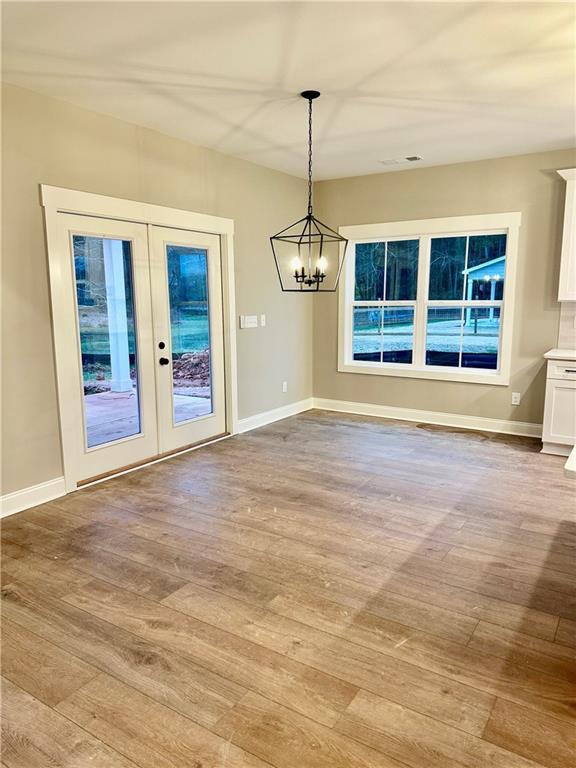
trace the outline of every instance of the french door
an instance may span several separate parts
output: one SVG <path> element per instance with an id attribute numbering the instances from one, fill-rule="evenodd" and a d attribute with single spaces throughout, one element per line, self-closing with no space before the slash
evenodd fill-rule
<path id="1" fill-rule="evenodd" d="M 184 446 L 205 440 L 225 432 L 224 344 L 222 304 L 222 285 L 219 236 L 150 226 L 150 271 L 156 357 L 156 387 L 158 422 L 158 436 L 161 454 Z"/>
<path id="2" fill-rule="evenodd" d="M 58 291 L 52 290 L 62 433 L 68 484 L 72 486 L 223 434 L 226 429 L 220 240 L 218 236 L 138 223 L 60 213 L 55 238 L 56 255 L 50 253 L 52 278 L 57 275 Z"/>

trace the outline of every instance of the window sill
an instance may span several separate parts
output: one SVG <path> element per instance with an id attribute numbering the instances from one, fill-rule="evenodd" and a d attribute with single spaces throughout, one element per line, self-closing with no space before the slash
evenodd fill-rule
<path id="1" fill-rule="evenodd" d="M 386 367 L 378 363 L 355 361 L 350 363 L 339 363 L 338 368 L 339 372 L 412 378 L 421 379 L 505 386 L 509 386 L 509 376 L 500 371 L 486 372 L 475 369 L 465 369 L 461 372 L 442 368 L 429 366 L 422 368 L 411 365 L 388 363 Z"/>

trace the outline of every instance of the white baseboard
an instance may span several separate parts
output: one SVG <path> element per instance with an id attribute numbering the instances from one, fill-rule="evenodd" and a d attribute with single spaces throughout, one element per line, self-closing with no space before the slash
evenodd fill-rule
<path id="1" fill-rule="evenodd" d="M 308 398 L 285 406 L 257 414 L 247 418 L 238 420 L 238 433 L 243 433 L 266 425 L 285 418 L 310 410 L 315 407 L 313 398 Z"/>
<path id="2" fill-rule="evenodd" d="M 5 517 L 63 496 L 66 494 L 65 482 L 63 477 L 59 477 L 3 496 L 0 499 L 0 518 Z"/>
<path id="3" fill-rule="evenodd" d="M 559 456 L 564 457 L 568 457 L 571 453 L 574 445 L 569 445 L 553 443 L 548 442 L 544 441 L 542 446 L 541 453 Z"/>
<path id="4" fill-rule="evenodd" d="M 564 466 L 564 472 L 566 476 L 572 479 L 576 479 L 576 446 L 572 448 L 572 449 L 568 459 Z"/>
<path id="5" fill-rule="evenodd" d="M 314 398 L 314 408 L 347 413 L 416 422 L 426 423 L 473 430 L 532 437 L 541 437 L 542 431 L 542 425 L 538 424 L 480 417 L 450 413 L 425 411 L 414 409 L 320 398 Z"/>

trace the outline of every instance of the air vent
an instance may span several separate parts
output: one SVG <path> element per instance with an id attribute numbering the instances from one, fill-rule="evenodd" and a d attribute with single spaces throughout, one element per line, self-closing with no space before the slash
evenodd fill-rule
<path id="1" fill-rule="evenodd" d="M 421 156 L 414 155 L 405 157 L 380 160 L 379 163 L 383 165 L 394 165 L 410 163 L 419 161 L 423 160 Z"/>

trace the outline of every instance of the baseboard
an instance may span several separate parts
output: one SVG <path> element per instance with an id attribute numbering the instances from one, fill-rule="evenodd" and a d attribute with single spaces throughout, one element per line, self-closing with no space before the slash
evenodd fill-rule
<path id="1" fill-rule="evenodd" d="M 564 466 L 564 472 L 566 476 L 572 479 L 576 479 L 576 447 L 573 447 L 570 454 L 568 459 Z"/>
<path id="2" fill-rule="evenodd" d="M 314 402 L 313 398 L 308 398 L 272 410 L 266 411 L 244 419 L 240 419 L 238 423 L 238 433 L 244 433 L 288 417 L 310 410 L 314 407 Z"/>
<path id="3" fill-rule="evenodd" d="M 422 410 L 321 398 L 309 398 L 277 409 L 261 413 L 239 421 L 238 432 L 242 433 L 314 408 L 317 409 L 415 422 L 426 423 L 472 430 L 540 438 L 542 434 L 542 424 L 495 419 L 450 413 L 426 411 Z"/>
<path id="4" fill-rule="evenodd" d="M 24 510 L 50 501 L 66 494 L 65 481 L 63 477 L 59 477 L 3 496 L 0 499 L 0 518 L 8 516 Z"/>
<path id="5" fill-rule="evenodd" d="M 543 425 L 531 423 L 495 419 L 450 413 L 425 411 L 414 409 L 320 398 L 314 398 L 314 408 L 347 413 L 416 422 L 426 423 L 473 430 L 532 437 L 541 437 Z"/>
<path id="6" fill-rule="evenodd" d="M 574 445 L 568 445 L 548 442 L 544 441 L 542 446 L 541 453 L 558 456 L 564 457 L 568 457 L 571 453 Z"/>

